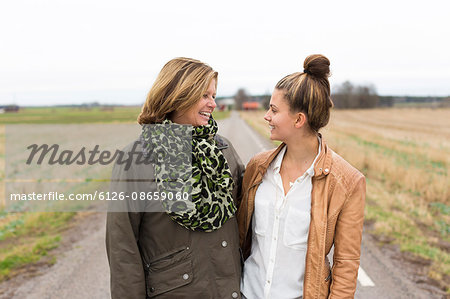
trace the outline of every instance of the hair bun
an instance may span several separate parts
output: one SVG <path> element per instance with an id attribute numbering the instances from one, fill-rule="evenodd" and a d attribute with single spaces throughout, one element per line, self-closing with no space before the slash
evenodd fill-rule
<path id="1" fill-rule="evenodd" d="M 303 72 L 316 77 L 321 78 L 328 78 L 330 75 L 330 61 L 324 55 L 318 54 L 314 54 L 309 56 L 305 59 L 303 66 L 304 66 L 304 70 Z"/>

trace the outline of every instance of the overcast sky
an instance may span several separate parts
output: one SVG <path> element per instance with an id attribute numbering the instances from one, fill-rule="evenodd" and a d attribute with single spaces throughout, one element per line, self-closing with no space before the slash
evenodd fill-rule
<path id="1" fill-rule="evenodd" d="M 333 87 L 347 80 L 357 84 L 373 84 L 381 95 L 425 95 L 450 96 L 450 4 L 447 0 L 410 1 L 396 0 L 360 1 L 285 1 L 281 0 L 265 1 L 193 1 L 35 0 L 1 0 L 0 5 L 0 105 L 12 103 L 24 105 L 75 104 L 94 101 L 122 104 L 141 104 L 160 69 L 170 59 L 180 56 L 196 58 L 209 64 L 219 72 L 218 96 L 232 96 L 240 88 L 244 88 L 251 94 L 270 93 L 277 81 L 287 74 L 303 70 L 303 59 L 309 54 L 322 53 L 330 59 L 332 72 L 331 82 Z"/>

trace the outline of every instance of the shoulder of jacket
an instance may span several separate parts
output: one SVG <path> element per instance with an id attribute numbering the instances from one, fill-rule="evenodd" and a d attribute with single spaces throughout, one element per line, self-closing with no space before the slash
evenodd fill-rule
<path id="1" fill-rule="evenodd" d="M 122 151 L 126 153 L 130 152 L 134 149 L 135 150 L 141 150 L 143 149 L 142 145 L 143 143 L 141 139 L 139 138 L 136 139 L 125 146 L 121 151 Z"/>
<path id="2" fill-rule="evenodd" d="M 245 170 L 245 176 L 253 176 L 253 174 L 257 171 L 259 166 L 264 164 L 269 158 L 276 150 L 276 148 L 267 151 L 261 152 L 252 157 L 248 163 L 247 164 Z"/>
<path id="3" fill-rule="evenodd" d="M 332 158 L 332 164 L 330 174 L 345 188 L 347 192 L 351 192 L 356 184 L 362 179 L 365 179 L 364 175 L 356 168 L 353 166 L 338 154 L 330 149 Z"/>
<path id="4" fill-rule="evenodd" d="M 252 165 L 254 166 L 258 166 L 262 164 L 267 161 L 268 158 L 275 152 L 277 148 L 276 148 L 261 152 L 257 154 L 249 161 L 248 166 Z"/>
<path id="5" fill-rule="evenodd" d="M 215 138 L 217 143 L 218 149 L 222 151 L 224 154 L 229 153 L 228 157 L 227 157 L 229 164 L 231 161 L 233 165 L 237 165 L 241 170 L 242 172 L 245 168 L 245 167 L 242 162 L 240 157 L 230 140 L 223 136 L 216 134 Z M 229 160 L 232 159 L 232 161 Z"/>
<path id="6" fill-rule="evenodd" d="M 114 164 L 113 171 L 114 175 L 124 171 L 130 173 L 137 171 L 141 171 L 141 168 L 144 167 L 144 169 L 151 169 L 147 167 L 150 164 L 150 160 L 148 160 L 148 154 L 145 153 L 142 139 L 138 138 L 128 144 L 123 148 L 121 150 L 117 150 L 118 154 L 113 162 Z"/>
<path id="7" fill-rule="evenodd" d="M 227 149 L 231 143 L 230 142 L 228 139 L 221 135 L 217 134 L 214 136 L 214 140 L 215 140 L 217 145 L 220 150 Z"/>

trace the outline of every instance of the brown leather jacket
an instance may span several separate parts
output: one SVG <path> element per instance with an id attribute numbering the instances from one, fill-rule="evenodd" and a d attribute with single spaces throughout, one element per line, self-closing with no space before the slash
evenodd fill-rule
<path id="1" fill-rule="evenodd" d="M 311 210 L 311 219 L 307 247 L 306 263 L 303 294 L 303 299 L 318 298 L 353 298 L 355 293 L 358 269 L 360 260 L 360 251 L 362 236 L 365 196 L 365 178 L 361 173 L 328 147 L 322 138 L 321 152 L 314 166 L 315 173 L 312 179 Z M 286 144 L 281 144 L 278 148 L 258 154 L 248 163 L 243 180 L 242 200 L 238 212 L 238 219 L 240 243 L 245 259 L 250 255 L 252 238 L 251 222 L 254 210 L 256 191 L 264 176 L 269 165 Z M 327 255 L 334 243 L 334 251 L 333 266 L 331 270 Z"/>
<path id="2" fill-rule="evenodd" d="M 140 209 L 133 213 L 133 206 L 129 206 L 130 212 L 109 212 L 107 216 L 106 237 L 106 247 L 110 269 L 111 297 L 115 299 L 176 298 L 199 298 L 206 299 L 229 298 L 240 298 L 240 283 L 241 261 L 239 247 L 238 229 L 236 217 L 229 219 L 221 228 L 211 232 L 195 232 L 187 229 L 176 223 L 164 212 L 144 212 Z M 113 178 L 123 180 L 124 185 L 112 184 L 111 189 L 120 192 L 156 191 L 155 183 L 150 183 L 142 179 L 155 177 L 152 165 L 135 164 L 127 171 L 123 165 L 116 165 L 113 171 Z M 241 187 L 241 183 L 244 166 L 230 142 L 219 136 L 218 145 L 228 162 L 235 184 L 233 199 L 237 200 Z M 121 208 L 122 202 L 118 201 L 114 209 Z M 123 152 L 131 152 L 132 143 Z M 142 151 L 140 144 L 136 150 Z"/>

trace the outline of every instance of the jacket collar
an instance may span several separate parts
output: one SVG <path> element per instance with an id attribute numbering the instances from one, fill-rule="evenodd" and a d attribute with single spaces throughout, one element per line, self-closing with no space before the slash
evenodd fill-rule
<path id="1" fill-rule="evenodd" d="M 321 134 L 319 133 L 322 139 L 321 150 L 321 152 L 314 166 L 315 178 L 321 178 L 326 176 L 331 172 L 332 164 L 332 152 L 330 148 L 329 148 Z"/>
<path id="2" fill-rule="evenodd" d="M 271 164 L 273 165 L 272 168 L 275 172 L 279 173 L 280 171 L 283 158 L 284 155 L 286 151 L 286 147 L 283 147 L 278 154 L 274 159 Z"/>
<path id="3" fill-rule="evenodd" d="M 318 156 L 314 166 L 314 175 L 313 177 L 318 179 L 326 176 L 331 172 L 331 168 L 332 154 L 325 141 L 321 134 L 319 132 L 319 136 L 321 139 L 321 150 L 319 156 Z M 268 155 L 263 155 L 260 160 L 258 164 L 258 171 L 262 177 L 266 172 L 270 164 L 280 152 L 286 145 L 284 142 L 275 149 L 269 152 Z"/>

